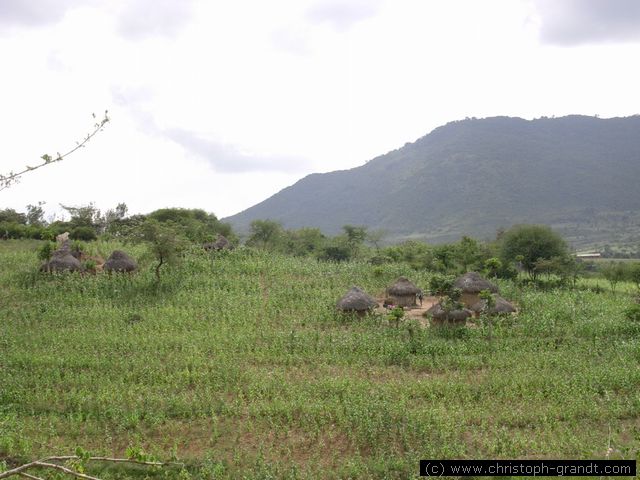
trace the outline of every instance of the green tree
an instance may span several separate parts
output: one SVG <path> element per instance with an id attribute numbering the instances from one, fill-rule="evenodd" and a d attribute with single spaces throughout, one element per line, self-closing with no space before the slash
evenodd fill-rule
<path id="1" fill-rule="evenodd" d="M 163 265 L 177 263 L 186 244 L 185 240 L 180 231 L 176 226 L 169 223 L 161 223 L 154 219 L 147 219 L 139 226 L 139 238 L 144 241 L 148 242 L 151 255 L 155 258 L 158 263 L 155 268 L 155 274 L 158 281 L 160 280 L 160 270 Z"/>
<path id="2" fill-rule="evenodd" d="M 429 270 L 434 269 L 434 261 L 433 248 L 426 243 L 414 240 L 410 240 L 397 245 L 389 246 L 384 248 L 380 251 L 380 255 L 388 257 L 397 262 L 405 262 L 415 269 L 425 269 Z"/>
<path id="3" fill-rule="evenodd" d="M 549 260 L 554 257 L 564 257 L 567 253 L 567 249 L 566 244 L 562 238 L 547 226 L 541 225 L 519 225 L 513 227 L 504 233 L 502 239 L 501 254 L 503 261 L 510 262 L 519 261 L 524 269 L 533 279 L 537 278 L 539 272 L 536 271 L 536 264 L 540 259 L 545 260 Z"/>
<path id="4" fill-rule="evenodd" d="M 284 233 L 285 240 L 284 241 L 286 252 L 294 255 L 295 256 L 306 256 L 315 254 L 320 251 L 326 242 L 326 238 L 318 228 L 304 228 L 296 230 L 286 230 Z"/>
<path id="5" fill-rule="evenodd" d="M 609 282 L 612 291 L 614 294 L 618 283 L 625 280 L 627 276 L 627 271 L 624 262 L 616 262 L 612 261 L 605 265 L 601 268 L 601 272 L 604 278 Z"/>
<path id="6" fill-rule="evenodd" d="M 69 224 L 71 228 L 82 227 L 90 227 L 96 230 L 102 222 L 100 211 L 91 201 L 88 205 L 74 206 L 67 206 L 60 204 L 61 207 L 69 213 L 70 217 Z"/>
<path id="7" fill-rule="evenodd" d="M 362 246 L 367 238 L 367 227 L 363 226 L 344 225 L 342 228 L 344 232 L 346 238 L 346 242 L 348 246 L 351 251 L 351 257 L 353 258 L 357 257 L 360 252 Z"/>
<path id="8" fill-rule="evenodd" d="M 352 257 L 352 250 L 345 240 L 344 236 L 338 236 L 329 240 L 329 241 L 321 250 L 318 255 L 319 260 L 340 262 L 350 260 Z"/>
<path id="9" fill-rule="evenodd" d="M 31 226 L 44 226 L 46 222 L 45 223 L 44 216 L 44 211 L 42 207 L 46 202 L 40 201 L 35 205 L 31 204 L 27 205 L 27 211 L 26 216 L 27 224 Z"/>
<path id="10" fill-rule="evenodd" d="M 484 263 L 484 268 L 487 275 L 491 277 L 496 278 L 503 267 L 503 265 L 500 259 L 496 257 L 488 258 Z"/>
<path id="11" fill-rule="evenodd" d="M 115 209 L 110 209 L 106 211 L 103 217 L 103 230 L 106 232 L 110 232 L 114 230 L 113 226 L 118 224 L 122 222 L 126 217 L 128 212 L 128 208 L 126 203 L 119 203 Z"/>
<path id="12" fill-rule="evenodd" d="M 434 264 L 435 269 L 441 272 L 449 272 L 454 270 L 454 264 L 456 256 L 456 250 L 454 245 L 450 244 L 445 244 L 443 245 L 439 245 L 433 248 Z"/>
<path id="13" fill-rule="evenodd" d="M 97 236 L 95 231 L 93 228 L 86 226 L 79 226 L 72 229 L 70 233 L 69 237 L 74 240 L 80 240 L 87 241 L 96 240 Z"/>
<path id="14" fill-rule="evenodd" d="M 367 232 L 366 240 L 368 244 L 373 246 L 378 253 L 384 240 L 384 239 L 387 234 L 386 230 L 382 229 L 376 230 Z"/>
<path id="15" fill-rule="evenodd" d="M 203 242 L 210 241 L 215 238 L 219 234 L 223 235 L 230 240 L 234 240 L 232 231 L 230 225 L 220 222 L 216 216 L 201 209 L 167 208 L 163 208 L 152 212 L 147 215 L 148 218 L 153 219 L 161 223 L 172 223 L 180 226 L 186 237 L 193 242 Z"/>
<path id="16" fill-rule="evenodd" d="M 474 239 L 464 235 L 460 241 L 454 245 L 454 254 L 463 271 L 468 272 L 470 267 L 474 267 L 481 262 L 481 251 L 479 243 Z"/>
<path id="17" fill-rule="evenodd" d="M 250 235 L 246 243 L 249 246 L 266 249 L 274 250 L 279 249 L 282 245 L 284 231 L 281 223 L 273 220 L 254 220 L 250 226 Z"/>
<path id="18" fill-rule="evenodd" d="M 27 223 L 27 218 L 24 213 L 20 213 L 13 209 L 8 208 L 6 209 L 0 210 L 0 223 L 12 223 L 19 224 L 23 225 Z"/>

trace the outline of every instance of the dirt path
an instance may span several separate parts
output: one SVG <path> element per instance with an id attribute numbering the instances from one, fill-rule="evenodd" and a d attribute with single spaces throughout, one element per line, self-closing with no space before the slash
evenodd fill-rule
<path id="1" fill-rule="evenodd" d="M 420 322 L 425 327 L 429 327 L 429 321 L 422 315 L 429 309 L 440 300 L 436 297 L 428 296 L 423 298 L 422 305 L 418 305 L 414 307 L 405 307 L 405 318 L 410 319 L 414 319 Z M 376 300 L 380 306 L 375 310 L 383 314 L 388 311 L 382 306 L 385 298 L 384 296 L 380 296 L 376 298 Z"/>

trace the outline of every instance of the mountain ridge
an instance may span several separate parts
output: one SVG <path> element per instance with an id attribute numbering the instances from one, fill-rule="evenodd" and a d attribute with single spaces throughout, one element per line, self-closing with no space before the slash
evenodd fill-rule
<path id="1" fill-rule="evenodd" d="M 454 240 L 465 234 L 477 237 L 492 236 L 498 228 L 520 223 L 544 223 L 560 230 L 576 245 L 593 245 L 609 239 L 622 243 L 637 240 L 640 203 L 640 190 L 635 186 L 640 178 L 640 115 L 604 119 L 580 115 L 528 120 L 517 117 L 498 117 L 458 120 L 436 128 L 428 134 L 352 169 L 310 174 L 249 209 L 224 219 L 240 231 L 247 231 L 252 220 L 268 218 L 281 221 L 286 228 L 318 227 L 327 234 L 337 234 L 345 223 L 386 230 L 390 240 L 416 238 L 436 242 Z"/>

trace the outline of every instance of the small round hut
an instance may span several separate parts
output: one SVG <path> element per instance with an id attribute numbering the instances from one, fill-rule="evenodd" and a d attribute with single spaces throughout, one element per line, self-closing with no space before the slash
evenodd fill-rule
<path id="1" fill-rule="evenodd" d="M 416 295 L 422 292 L 419 288 L 405 277 L 400 277 L 394 284 L 387 289 L 387 297 L 389 297 L 395 305 L 402 307 L 409 307 L 416 306 Z"/>
<path id="2" fill-rule="evenodd" d="M 513 304 L 498 295 L 494 295 L 495 304 L 487 313 L 492 316 L 495 315 L 508 314 L 515 313 L 516 309 Z M 486 300 L 481 299 L 472 306 L 471 308 L 476 314 L 480 314 L 484 312 L 486 308 Z"/>
<path id="3" fill-rule="evenodd" d="M 378 306 L 377 302 L 360 288 L 354 285 L 337 303 L 337 309 L 344 313 L 354 313 L 360 316 L 363 316 L 367 314 L 373 309 Z"/>
<path id="4" fill-rule="evenodd" d="M 104 264 L 103 270 L 107 272 L 134 272 L 137 268 L 137 264 L 135 260 L 131 258 L 128 254 L 123 251 L 115 249 Z"/>
<path id="5" fill-rule="evenodd" d="M 449 325 L 462 326 L 466 324 L 466 320 L 473 315 L 473 312 L 465 308 L 446 311 L 440 303 L 435 304 L 425 312 L 425 316 L 430 317 L 434 326 L 439 325 Z"/>
<path id="6" fill-rule="evenodd" d="M 55 272 L 76 271 L 80 272 L 84 270 L 82 265 L 79 260 L 74 257 L 70 252 L 68 248 L 62 248 L 62 249 L 54 251 L 49 261 L 45 262 L 41 267 L 40 270 L 46 272 Z"/>
<path id="7" fill-rule="evenodd" d="M 478 294 L 485 289 L 493 293 L 498 293 L 498 287 L 482 277 L 482 276 L 475 272 L 468 272 L 455 280 L 453 287 L 460 289 L 462 293 L 460 300 L 466 307 L 471 307 L 479 301 L 480 301 Z"/>
<path id="8" fill-rule="evenodd" d="M 218 251 L 227 249 L 231 249 L 231 244 L 227 238 L 220 234 L 218 234 L 216 241 L 212 242 L 208 242 L 203 245 L 203 248 L 208 251 Z"/>

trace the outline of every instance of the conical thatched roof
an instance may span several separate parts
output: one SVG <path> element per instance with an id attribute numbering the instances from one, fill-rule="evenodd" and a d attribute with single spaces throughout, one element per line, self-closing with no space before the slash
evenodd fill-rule
<path id="1" fill-rule="evenodd" d="M 109 257 L 103 266 L 103 270 L 109 272 L 131 272 L 137 269 L 137 262 L 124 252 L 119 250 L 115 250 Z"/>
<path id="2" fill-rule="evenodd" d="M 515 307 L 509 302 L 503 298 L 495 294 L 494 298 L 495 302 L 495 306 L 490 309 L 488 313 L 490 315 L 504 314 L 508 313 L 512 313 L 516 312 Z M 472 310 L 478 313 L 483 312 L 486 306 L 486 300 L 480 300 L 471 307 Z"/>
<path id="3" fill-rule="evenodd" d="M 444 309 L 440 303 L 435 304 L 425 312 L 426 315 L 431 317 L 436 320 L 441 321 L 454 320 L 452 321 L 461 322 L 472 316 L 472 312 L 468 309 L 452 310 L 448 312 Z"/>
<path id="4" fill-rule="evenodd" d="M 68 248 L 64 248 L 54 251 L 50 260 L 41 266 L 41 271 L 52 272 L 75 271 L 82 271 L 84 270 L 79 260 L 72 256 Z"/>
<path id="5" fill-rule="evenodd" d="M 468 272 L 455 280 L 454 285 L 455 288 L 459 288 L 464 293 L 478 293 L 484 290 L 488 290 L 493 293 L 498 293 L 498 287 L 485 279 L 482 276 L 475 272 Z"/>
<path id="6" fill-rule="evenodd" d="M 218 250 L 221 250 L 230 247 L 230 243 L 228 239 L 222 235 L 218 235 L 217 239 L 214 243 L 214 248 Z"/>
<path id="7" fill-rule="evenodd" d="M 202 247 L 206 250 L 215 250 L 217 251 L 231 248 L 231 244 L 227 238 L 219 234 L 216 240 L 217 241 L 204 243 Z"/>
<path id="8" fill-rule="evenodd" d="M 354 286 L 337 302 L 337 309 L 344 311 L 364 311 L 372 309 L 378 305 L 376 301 L 362 290 L 358 287 Z"/>
<path id="9" fill-rule="evenodd" d="M 400 277 L 394 284 L 387 289 L 388 293 L 395 296 L 401 296 L 414 295 L 421 292 L 419 288 L 405 277 Z"/>

